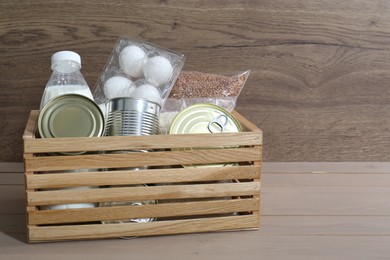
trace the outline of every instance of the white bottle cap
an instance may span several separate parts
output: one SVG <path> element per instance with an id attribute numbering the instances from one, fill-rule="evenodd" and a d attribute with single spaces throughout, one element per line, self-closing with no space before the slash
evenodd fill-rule
<path id="1" fill-rule="evenodd" d="M 67 60 L 73 61 L 78 63 L 81 69 L 81 58 L 79 54 L 75 52 L 71 51 L 60 51 L 55 53 L 54 53 L 51 58 L 51 66 L 53 67 L 56 63 L 60 61 Z"/>

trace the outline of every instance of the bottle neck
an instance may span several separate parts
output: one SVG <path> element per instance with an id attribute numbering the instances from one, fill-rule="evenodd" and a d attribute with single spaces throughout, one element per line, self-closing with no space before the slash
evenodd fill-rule
<path id="1" fill-rule="evenodd" d="M 74 61 L 68 60 L 61 60 L 63 61 L 59 61 L 51 65 L 53 66 L 51 67 L 54 72 L 63 73 L 72 73 L 80 70 L 81 67 L 79 63 Z"/>

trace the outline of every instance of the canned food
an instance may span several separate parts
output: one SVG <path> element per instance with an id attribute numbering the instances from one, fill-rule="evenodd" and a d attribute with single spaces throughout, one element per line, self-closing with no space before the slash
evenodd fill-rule
<path id="1" fill-rule="evenodd" d="M 117 136 L 140 135 L 155 135 L 159 133 L 159 118 L 160 106 L 156 103 L 138 98 L 113 98 L 106 104 L 107 122 L 106 131 L 105 136 Z"/>
<path id="2" fill-rule="evenodd" d="M 215 105 L 209 104 L 196 104 L 186 108 L 176 115 L 170 127 L 169 134 L 182 134 L 205 133 L 239 132 L 242 132 L 242 127 L 238 120 L 230 113 L 226 110 L 221 107 Z"/>
<path id="3" fill-rule="evenodd" d="M 44 106 L 40 112 L 38 120 L 38 129 L 39 133 L 42 138 L 82 137 L 88 137 L 101 136 L 104 131 L 104 117 L 99 107 L 90 99 L 78 94 L 64 94 L 53 99 Z"/>
<path id="4" fill-rule="evenodd" d="M 196 104 L 186 108 L 176 115 L 170 127 L 169 134 L 183 134 L 206 133 L 218 133 L 241 132 L 243 131 L 242 127 L 238 120 L 230 113 L 226 110 L 218 106 L 210 104 Z M 236 165 L 236 163 L 230 163 L 228 164 L 217 164 L 195 165 L 182 165 L 185 167 L 210 167 L 229 166 Z M 192 150 L 197 148 L 183 148 L 180 150 Z M 210 148 L 227 148 L 225 147 L 207 147 Z"/>

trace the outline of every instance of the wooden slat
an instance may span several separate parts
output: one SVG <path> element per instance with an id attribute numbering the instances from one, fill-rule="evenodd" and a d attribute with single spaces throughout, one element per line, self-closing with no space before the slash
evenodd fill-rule
<path id="1" fill-rule="evenodd" d="M 250 212 L 258 209 L 260 201 L 259 199 L 239 199 L 233 200 L 223 200 L 207 201 L 174 203 L 154 204 L 135 206 L 123 206 L 101 207 L 86 209 L 52 210 L 48 210 L 29 212 L 28 214 L 29 224 L 47 224 L 70 223 L 75 223 L 97 221 L 106 221 L 138 218 L 165 217 L 192 216 L 190 218 L 196 218 L 196 215 L 221 214 L 239 212 Z"/>
<path id="2" fill-rule="evenodd" d="M 37 207 L 33 205 L 28 205 L 27 196 L 25 198 L 26 211 L 29 212 L 33 212 L 37 210 Z M 24 156 L 25 160 L 33 158 L 33 154 L 25 153 Z M 25 177 L 30 176 L 34 174 L 35 173 L 27 170 L 25 170 Z M 30 192 L 34 192 L 34 190 L 32 189 L 27 189 L 27 187 L 25 191 L 27 195 Z M 27 233 L 27 237 L 29 237 L 29 232 L 27 228 L 26 229 Z M 27 225 L 29 225 L 27 217 L 27 215 L 26 214 L 26 219 Z M 31 227 L 34 225 L 30 225 Z"/>
<path id="3" fill-rule="evenodd" d="M 185 151 L 173 151 L 142 153 L 114 154 L 80 155 L 76 157 L 70 156 L 53 156 L 41 157 L 25 158 L 25 165 L 26 171 L 39 171 L 62 170 L 83 169 L 106 168 L 133 167 L 149 165 L 147 166 L 198 164 L 223 163 L 234 162 L 257 161 L 261 159 L 261 150 L 249 147 L 249 148 L 212 149 Z"/>
<path id="4" fill-rule="evenodd" d="M 29 115 L 25 130 L 24 129 L 23 138 L 25 140 L 33 139 L 35 136 L 35 134 L 37 126 L 37 120 L 39 115 L 39 111 L 35 110 L 32 110 Z"/>
<path id="5" fill-rule="evenodd" d="M 218 197 L 233 196 L 260 195 L 260 183 L 256 182 L 249 182 L 247 183 L 227 183 L 209 184 L 187 185 L 176 185 L 158 186 L 138 187 L 102 188 L 79 190 L 64 190 L 31 192 L 27 192 L 27 201 L 29 206 L 49 205 L 73 203 L 92 202 L 119 201 L 128 201 L 168 199 Z"/>
<path id="6" fill-rule="evenodd" d="M 253 211 L 253 213 L 259 216 L 259 223 L 260 221 L 260 204 L 259 207 Z M 261 181 L 260 177 L 262 176 L 260 176 L 257 178 L 252 180 L 256 183 L 260 183 L 258 184 L 261 185 Z M 254 165 L 258 167 L 261 167 L 261 163 L 263 163 L 261 161 L 258 161 L 254 162 Z M 253 196 L 254 199 L 260 199 L 260 194 Z M 261 146 L 254 146 L 257 147 L 260 151 L 261 153 L 262 148 Z"/>
<path id="7" fill-rule="evenodd" d="M 26 176 L 26 184 L 28 189 L 53 188 L 67 187 L 84 186 L 123 185 L 128 184 L 139 184 L 152 183 L 187 182 L 211 181 L 222 180 L 251 179 L 260 177 L 260 166 L 230 166 L 228 167 L 213 167 L 164 169 L 158 169 L 142 170 L 95 172 L 58 173 L 54 174 L 36 174 Z"/>
<path id="8" fill-rule="evenodd" d="M 194 147 L 227 146 L 262 145 L 262 137 L 260 133 L 252 132 L 241 132 L 239 133 L 225 133 L 203 134 L 164 135 L 136 136 L 131 136 L 121 137 L 123 136 L 80 138 L 56 138 L 24 140 L 24 149 L 26 153 L 33 153 L 83 151 L 128 150 L 146 150 L 171 148 Z"/>
<path id="9" fill-rule="evenodd" d="M 250 130 L 250 131 L 258 133 L 261 137 L 262 139 L 262 132 L 256 125 L 251 122 L 241 114 L 238 111 L 234 110 L 232 112 L 233 116 L 234 115 L 244 128 Z"/>
<path id="10" fill-rule="evenodd" d="M 73 239 L 83 239 L 130 236 L 147 236 L 163 234 L 175 234 L 201 232 L 211 231 L 228 230 L 243 229 L 247 228 L 250 229 L 258 227 L 258 217 L 253 215 L 247 215 L 243 216 L 222 217 L 214 218 L 209 218 L 190 220 L 180 220 L 143 223 L 107 224 L 85 225 L 77 225 L 45 227 L 29 227 L 30 237 L 30 242 L 49 241 Z"/>

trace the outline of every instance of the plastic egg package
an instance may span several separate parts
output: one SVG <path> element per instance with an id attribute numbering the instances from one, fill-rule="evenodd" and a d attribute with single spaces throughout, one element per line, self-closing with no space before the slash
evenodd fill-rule
<path id="1" fill-rule="evenodd" d="M 159 47 L 153 44 L 138 40 L 134 40 L 129 38 L 120 37 L 115 45 L 111 54 L 98 80 L 93 94 L 96 103 L 100 105 L 104 104 L 109 100 L 114 98 L 125 97 L 141 98 L 159 104 L 162 108 L 174 84 L 184 65 L 185 59 L 185 55 L 170 50 Z"/>

